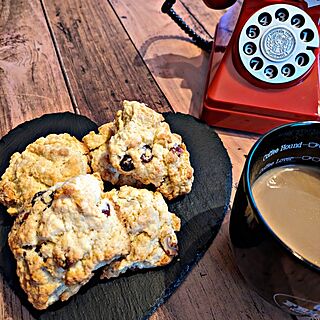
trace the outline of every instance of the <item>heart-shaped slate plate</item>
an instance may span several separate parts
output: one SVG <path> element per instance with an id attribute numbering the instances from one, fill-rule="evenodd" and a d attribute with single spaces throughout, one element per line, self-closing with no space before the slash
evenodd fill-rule
<path id="1" fill-rule="evenodd" d="M 26 295 L 21 288 L 15 270 L 17 266 L 7 243 L 7 236 L 13 222 L 6 212 L 4 207 L 0 207 L 0 269 L 8 283 L 34 317 L 38 319 L 53 319 L 57 320 L 70 319 L 85 320 L 115 319 L 119 320 L 142 319 L 148 318 L 156 308 L 166 300 L 180 284 L 190 271 L 193 265 L 200 259 L 215 237 L 220 227 L 226 212 L 230 197 L 232 178 L 230 160 L 224 147 L 214 130 L 191 116 L 181 114 L 165 113 L 165 119 L 170 125 L 172 131 L 181 135 L 191 155 L 191 163 L 195 170 L 195 179 L 191 193 L 187 195 L 168 202 L 170 211 L 175 213 L 181 218 L 182 224 L 181 230 L 178 234 L 179 246 L 179 256 L 169 265 L 165 267 L 126 274 L 116 279 L 105 281 L 101 281 L 98 274 L 74 296 L 64 303 L 56 303 L 45 311 L 39 312 L 27 301 Z M 88 118 L 70 113 L 47 114 L 40 118 L 32 120 L 21 125 L 11 131 L 0 140 L 0 175 L 2 175 L 7 167 L 11 156 L 14 152 L 24 150 L 26 146 L 40 137 L 53 133 L 61 133 L 66 132 L 80 139 L 91 130 L 97 130 L 97 125 Z"/>

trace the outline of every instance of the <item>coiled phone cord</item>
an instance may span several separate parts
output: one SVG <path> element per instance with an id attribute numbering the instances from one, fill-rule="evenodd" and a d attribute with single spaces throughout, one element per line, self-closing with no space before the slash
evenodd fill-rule
<path id="1" fill-rule="evenodd" d="M 172 8 L 176 1 L 177 0 L 166 0 L 162 6 L 161 11 L 164 13 L 168 14 L 171 19 L 189 36 L 198 47 L 204 50 L 209 53 L 210 53 L 212 49 L 212 45 L 213 41 L 210 41 L 206 40 L 199 35 L 186 24 L 181 17 L 177 14 L 173 8 Z"/>

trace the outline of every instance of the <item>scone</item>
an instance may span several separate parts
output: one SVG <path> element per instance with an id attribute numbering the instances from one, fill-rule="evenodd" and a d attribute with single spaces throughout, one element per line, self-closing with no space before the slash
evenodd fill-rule
<path id="1" fill-rule="evenodd" d="M 44 309 L 59 299 L 63 301 L 76 293 L 93 275 L 93 271 L 107 264 L 120 257 L 127 255 L 130 250 L 130 239 L 124 226 L 117 216 L 112 203 L 106 199 L 102 199 L 102 182 L 93 175 L 84 175 L 70 179 L 63 183 L 59 183 L 41 194 L 36 195 L 31 210 L 19 215 L 16 219 L 9 235 L 9 245 L 17 261 L 17 273 L 23 290 L 27 293 L 29 301 L 38 309 Z"/>
<path id="2" fill-rule="evenodd" d="M 38 192 L 45 190 L 54 185 L 58 182 L 62 182 L 72 177 L 90 172 L 90 168 L 88 162 L 88 149 L 84 144 L 68 134 L 51 134 L 46 137 L 41 137 L 31 144 L 21 153 L 14 153 L 11 158 L 9 166 L 3 175 L 0 182 L 0 203 L 8 207 L 8 211 L 12 216 L 18 213 L 25 207 L 26 209 L 30 208 L 33 196 Z"/>
<path id="3" fill-rule="evenodd" d="M 108 143 L 112 135 L 114 136 L 116 128 L 114 122 L 110 122 L 103 125 L 98 128 L 99 133 L 97 134 L 92 131 L 83 138 L 83 141 L 90 151 L 90 165 L 93 171 L 100 174 L 101 178 L 105 181 L 110 182 L 115 185 L 120 185 L 140 186 L 143 185 L 130 176 L 122 175 L 110 164 L 110 160 L 108 148 Z"/>
<path id="4" fill-rule="evenodd" d="M 176 256 L 178 248 L 178 243 L 175 231 L 180 231 L 180 219 L 174 214 L 169 212 L 166 204 L 162 196 L 159 192 L 154 192 L 143 189 L 138 189 L 127 186 L 122 186 L 119 191 L 115 189 L 104 194 L 104 198 L 108 200 L 112 207 L 114 207 L 119 218 L 125 227 L 130 239 L 130 251 L 128 255 L 114 261 L 106 266 L 102 276 L 107 278 L 116 277 L 120 274 L 125 272 L 129 269 L 137 269 L 157 267 L 166 265 L 171 262 L 174 256 Z"/>
<path id="5" fill-rule="evenodd" d="M 163 116 L 149 108 L 144 104 L 134 101 L 123 101 L 123 111 L 118 111 L 114 122 L 106 125 L 108 129 L 107 133 L 102 126 L 98 134 L 92 132 L 84 138 L 84 141 L 91 150 L 92 166 L 93 170 L 100 173 L 103 179 L 117 185 L 129 185 L 134 186 L 151 184 L 169 200 L 183 194 L 189 193 L 191 189 L 193 181 L 193 169 L 190 163 L 190 157 L 182 138 L 177 134 L 171 133 L 169 125 L 164 120 Z"/>

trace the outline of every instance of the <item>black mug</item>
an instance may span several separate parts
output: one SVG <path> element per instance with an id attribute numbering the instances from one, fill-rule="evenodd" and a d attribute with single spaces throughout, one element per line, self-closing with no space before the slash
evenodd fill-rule
<path id="1" fill-rule="evenodd" d="M 252 185 L 260 175 L 273 168 L 285 165 L 304 165 L 320 167 L 320 122 L 308 121 L 285 125 L 272 130 L 260 138 L 252 148 L 247 158 L 235 197 L 230 220 L 230 235 L 236 260 L 241 273 L 254 290 L 266 300 L 279 307 L 290 314 L 298 316 L 308 316 L 314 319 L 320 319 L 320 268 L 300 256 L 284 243 L 279 238 L 264 220 L 255 203 L 252 192 Z"/>

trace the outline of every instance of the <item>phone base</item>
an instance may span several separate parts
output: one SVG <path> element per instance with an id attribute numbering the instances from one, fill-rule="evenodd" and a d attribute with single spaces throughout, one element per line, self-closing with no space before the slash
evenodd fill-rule
<path id="1" fill-rule="evenodd" d="M 289 123 L 294 122 L 310 120 L 320 121 L 320 116 L 318 112 L 318 106 L 314 105 L 314 112 L 297 114 L 294 112 L 291 113 L 287 110 L 288 117 L 283 116 L 275 116 L 280 110 L 264 109 L 265 113 L 263 114 L 254 113 L 254 109 L 249 113 L 250 108 L 255 109 L 248 105 L 242 105 L 240 101 L 235 110 L 235 104 L 229 105 L 226 102 L 216 101 L 205 99 L 203 103 L 203 108 L 202 110 L 201 119 L 210 125 L 225 128 L 263 134 L 272 129 L 278 126 Z M 303 103 L 301 107 L 303 110 Z"/>
<path id="2" fill-rule="evenodd" d="M 278 89 L 268 90 L 254 87 L 239 76 L 233 69 L 230 75 L 230 64 L 227 62 L 219 67 L 215 75 L 208 75 L 213 79 L 207 88 L 203 104 L 201 119 L 210 125 L 231 129 L 262 134 L 278 126 L 292 122 L 311 120 L 320 120 L 320 108 L 319 103 L 320 99 L 319 90 L 318 69 L 316 65 L 310 75 L 303 83 L 298 84 L 290 89 Z"/>
<path id="3" fill-rule="evenodd" d="M 273 128 L 286 123 L 309 120 L 320 120 L 319 107 L 320 96 L 319 89 L 319 67 L 317 63 L 314 65 L 307 78 L 303 81 L 288 88 L 265 88 L 254 85 L 248 81 L 236 70 L 234 66 L 229 46 L 220 63 L 217 68 L 216 54 L 212 54 L 211 69 L 208 75 L 206 91 L 204 98 L 201 119 L 210 125 L 231 129 L 263 134 Z"/>
<path id="4" fill-rule="evenodd" d="M 203 120 L 208 124 L 212 126 L 249 132 L 262 134 L 278 126 L 292 122 L 292 119 L 277 118 L 269 116 L 263 116 L 255 114 L 250 114 L 248 113 L 231 111 L 227 109 L 208 107 L 204 104 L 201 119 Z M 318 117 L 311 118 L 311 117 L 306 120 L 319 120 Z M 301 119 L 302 121 L 307 119 Z"/>

